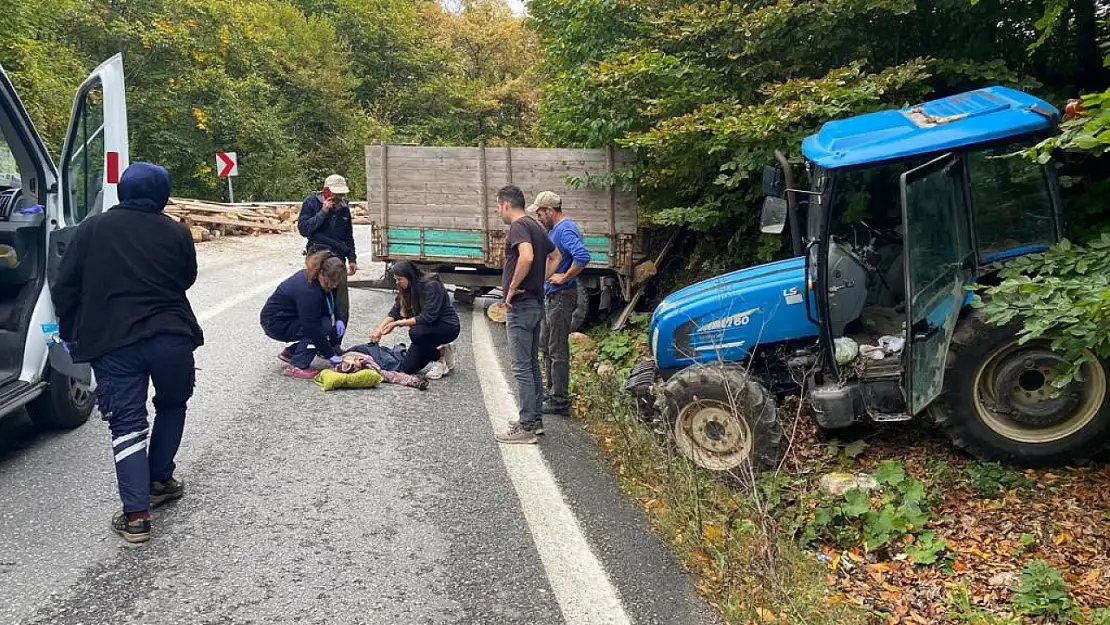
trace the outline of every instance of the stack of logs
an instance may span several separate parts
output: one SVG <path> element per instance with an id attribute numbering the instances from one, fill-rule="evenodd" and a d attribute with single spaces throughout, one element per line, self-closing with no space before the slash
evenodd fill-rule
<path id="1" fill-rule="evenodd" d="M 170 201 L 164 212 L 176 221 L 189 226 L 195 243 L 227 236 L 257 236 L 263 234 L 277 234 L 295 232 L 301 202 L 249 203 L 230 204 L 175 198 Z M 366 203 L 350 203 L 354 225 L 369 225 L 370 221 Z"/>

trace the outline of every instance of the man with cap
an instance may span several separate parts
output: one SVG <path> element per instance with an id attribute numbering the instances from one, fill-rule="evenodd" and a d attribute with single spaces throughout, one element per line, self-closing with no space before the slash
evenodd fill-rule
<path id="1" fill-rule="evenodd" d="M 306 198 L 302 204 L 298 222 L 298 228 L 301 235 L 307 238 L 305 254 L 310 255 L 316 252 L 328 250 L 348 265 L 348 275 L 354 275 L 357 271 L 357 257 L 354 239 L 352 217 L 347 198 L 349 190 L 346 180 L 337 173 L 326 178 L 323 190 Z M 336 316 L 346 324 L 349 320 L 349 298 L 347 282 L 345 278 L 336 290 Z"/>
<path id="2" fill-rule="evenodd" d="M 196 250 L 189 229 L 162 213 L 171 193 L 171 180 L 166 168 L 138 161 L 126 169 L 118 184 L 119 205 L 83 220 L 66 250 L 51 292 L 58 316 L 60 334 L 74 362 L 90 362 L 97 382 L 96 393 L 100 411 L 111 433 L 116 473 L 122 508 L 112 519 L 112 529 L 129 543 L 145 542 L 151 537 L 150 509 L 183 496 L 184 484 L 175 478 L 175 456 L 181 444 L 188 402 L 193 393 L 195 378 L 194 350 L 203 343 L 203 335 L 186 294 L 197 278 Z M 147 401 L 150 384 L 155 388 L 153 428 L 148 421 Z"/>
<path id="3" fill-rule="evenodd" d="M 578 276 L 591 260 L 590 254 L 584 243 L 581 231 L 577 224 L 563 213 L 560 195 L 550 191 L 540 192 L 527 212 L 536 218 L 547 230 L 552 244 L 558 253 L 553 270 L 545 285 L 545 318 L 541 338 L 543 345 L 543 364 L 547 382 L 546 397 L 542 405 L 543 414 L 566 416 L 570 413 L 569 379 L 570 370 L 569 338 L 573 318 L 578 302 Z"/>

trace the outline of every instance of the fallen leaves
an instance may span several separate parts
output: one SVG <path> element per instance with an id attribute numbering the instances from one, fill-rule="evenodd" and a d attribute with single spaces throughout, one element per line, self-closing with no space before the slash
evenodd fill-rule
<path id="1" fill-rule="evenodd" d="M 853 549 L 842 552 L 826 548 L 818 555 L 828 566 L 830 582 L 849 599 L 885 613 L 887 624 L 947 622 L 955 592 L 965 584 L 972 604 L 989 612 L 1004 613 L 1021 578 L 1021 568 L 1031 560 L 1045 560 L 1062 573 L 1077 604 L 1083 607 L 1110 606 L 1110 524 L 1105 513 L 1110 507 L 1110 468 L 1103 466 L 1046 472 L 1026 471 L 1022 474 L 1034 483 L 1033 488 L 1006 490 L 994 499 L 985 499 L 957 479 L 942 485 L 930 479 L 935 467 L 944 462 L 954 471 L 969 463 L 941 439 L 932 444 L 917 439 L 911 445 L 896 435 L 889 440 L 870 440 L 862 461 L 869 468 L 887 459 L 901 460 L 909 476 L 930 483 L 937 500 L 932 504 L 937 516 L 928 528 L 950 544 L 946 566 L 917 566 L 903 559 L 878 560 L 875 554 Z"/>

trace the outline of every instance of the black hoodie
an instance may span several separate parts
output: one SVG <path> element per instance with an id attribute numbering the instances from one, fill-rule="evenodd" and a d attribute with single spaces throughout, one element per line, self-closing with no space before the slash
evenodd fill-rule
<path id="1" fill-rule="evenodd" d="M 170 197 L 170 175 L 163 167 L 146 163 L 135 163 L 125 171 L 118 185 L 120 204 L 103 213 L 89 217 L 80 224 L 62 259 L 58 277 L 51 290 L 62 339 L 69 344 L 74 361 L 88 362 L 115 350 L 159 334 L 177 334 L 191 337 L 197 347 L 203 344 L 203 335 L 185 293 L 198 277 L 195 247 L 188 228 L 175 222 L 162 212 Z"/>

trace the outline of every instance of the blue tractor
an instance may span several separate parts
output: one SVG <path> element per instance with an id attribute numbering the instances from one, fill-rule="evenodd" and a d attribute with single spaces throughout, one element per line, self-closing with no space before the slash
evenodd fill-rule
<path id="1" fill-rule="evenodd" d="M 1053 386 L 1062 360 L 1043 342 L 1017 343 L 1018 326 L 998 327 L 988 324 L 972 304 L 972 286 L 998 279 L 990 267 L 1001 260 L 1043 251 L 1064 236 L 1061 195 L 1055 168 L 1004 156 L 1056 132 L 1060 114 L 1053 106 L 1024 92 L 994 86 L 909 107 L 829 122 L 803 142 L 805 184 L 799 185 L 787 159 L 778 152 L 779 166 L 765 169 L 762 231 L 782 234 L 788 222 L 795 257 L 714 277 L 669 295 L 655 310 L 648 332 L 653 359 L 637 365 L 627 386 L 649 413 L 672 429 L 678 450 L 699 465 L 719 472 L 745 467 L 765 468 L 779 463 L 786 441 L 778 405 L 787 394 L 804 394 L 820 427 L 843 428 L 864 420 L 880 422 L 907 421 L 927 414 L 947 432 L 954 444 L 981 459 L 1032 467 L 1083 463 L 1104 447 L 1110 427 L 1106 366 L 1093 359 L 1078 381 L 1059 391 Z"/>

